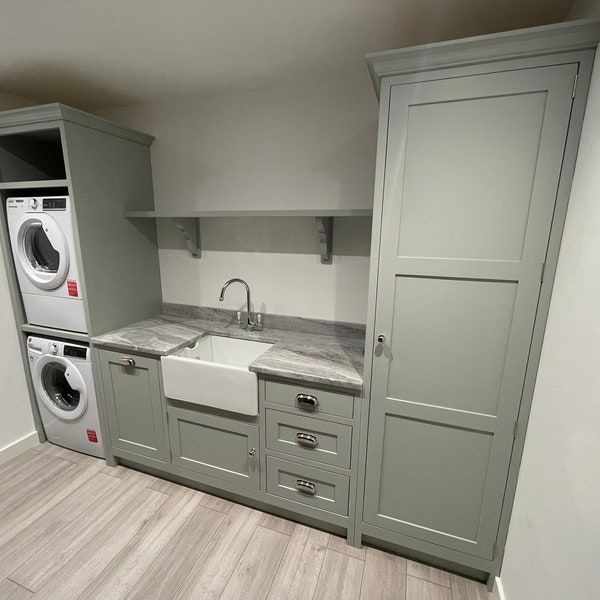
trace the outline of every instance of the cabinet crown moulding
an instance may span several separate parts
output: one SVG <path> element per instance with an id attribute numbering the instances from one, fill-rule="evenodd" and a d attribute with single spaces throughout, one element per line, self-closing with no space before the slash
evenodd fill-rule
<path id="1" fill-rule="evenodd" d="M 539 56 L 570 51 L 576 51 L 595 48 L 600 40 L 600 21 L 585 19 L 573 21 L 446 41 L 367 54 L 366 59 L 375 90 L 379 94 L 381 79 L 385 77 L 474 64 L 518 58 Z"/>
<path id="2" fill-rule="evenodd" d="M 4 128 L 21 128 L 33 125 L 37 129 L 42 129 L 41 125 L 48 124 L 48 129 L 57 127 L 60 121 L 67 121 L 148 146 L 150 146 L 155 138 L 150 135 L 124 127 L 110 121 L 60 103 L 48 104 L 5 111 L 0 112 L 0 134 Z"/>

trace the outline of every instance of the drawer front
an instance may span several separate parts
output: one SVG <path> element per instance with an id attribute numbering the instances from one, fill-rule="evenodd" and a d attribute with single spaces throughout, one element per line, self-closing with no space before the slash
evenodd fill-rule
<path id="1" fill-rule="evenodd" d="M 271 494 L 341 515 L 348 515 L 349 483 L 349 477 L 329 472 L 316 468 L 279 459 L 271 456 L 267 456 L 267 492 Z"/>
<path id="2" fill-rule="evenodd" d="M 217 478 L 255 489 L 259 489 L 260 485 L 259 469 L 258 465 L 259 435 L 257 426 L 225 418 L 170 406 L 168 410 L 170 440 L 173 464 Z"/>
<path id="3" fill-rule="evenodd" d="M 300 413 L 304 414 L 327 415 L 332 415 L 349 418 L 353 418 L 353 411 L 354 399 L 352 394 L 347 394 L 305 386 L 276 382 L 267 380 L 265 387 L 265 399 L 268 403 L 286 406 L 294 408 Z"/>
<path id="4" fill-rule="evenodd" d="M 352 430 L 350 426 L 275 410 L 268 408 L 266 412 L 266 442 L 267 448 L 299 457 L 343 468 L 350 470 Z"/>

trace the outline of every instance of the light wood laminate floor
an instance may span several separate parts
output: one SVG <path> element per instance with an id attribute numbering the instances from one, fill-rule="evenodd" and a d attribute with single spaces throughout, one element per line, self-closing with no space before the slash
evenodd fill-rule
<path id="1" fill-rule="evenodd" d="M 71 452 L 50 444 L 44 444 L 0 465 L 0 600 L 150 600 L 259 599 L 346 600 L 488 600 L 487 590 L 480 584 L 373 548 L 357 549 L 346 545 L 342 538 L 122 467 L 107 468 L 103 461 Z"/>

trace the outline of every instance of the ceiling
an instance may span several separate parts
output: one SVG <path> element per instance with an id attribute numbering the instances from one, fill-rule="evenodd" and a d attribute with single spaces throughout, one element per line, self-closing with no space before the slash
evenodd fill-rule
<path id="1" fill-rule="evenodd" d="M 366 74 L 364 53 L 374 51 L 560 21 L 574 0 L 182 0 L 0 0 L 0 91 L 41 102 L 59 101 L 90 110 L 180 98 L 301 84 Z"/>

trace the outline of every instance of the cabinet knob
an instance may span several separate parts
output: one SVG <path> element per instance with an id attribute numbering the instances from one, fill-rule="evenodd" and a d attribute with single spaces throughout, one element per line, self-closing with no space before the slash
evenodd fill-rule
<path id="1" fill-rule="evenodd" d="M 386 339 L 385 335 L 381 334 L 377 337 L 378 344 L 379 343 L 383 343 L 387 340 Z"/>
<path id="2" fill-rule="evenodd" d="M 255 448 L 251 448 L 249 451 L 249 455 L 252 456 L 254 456 L 256 454 L 256 450 Z"/>
<path id="3" fill-rule="evenodd" d="M 122 361 L 123 366 L 127 366 L 132 367 L 136 365 L 135 360 L 131 357 L 124 357 L 123 356 Z"/>

